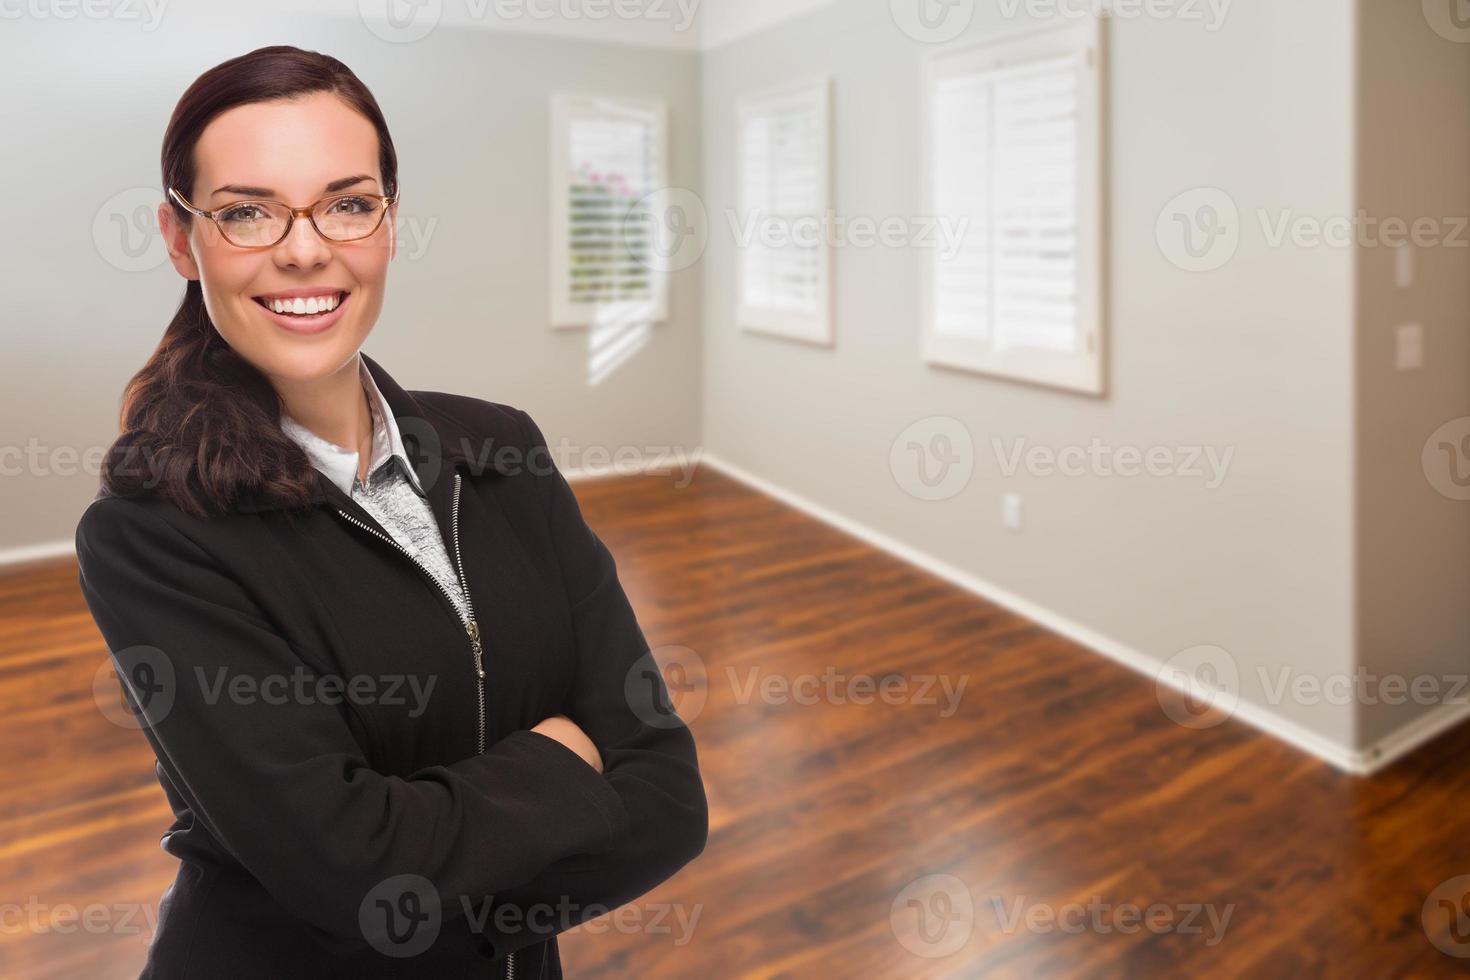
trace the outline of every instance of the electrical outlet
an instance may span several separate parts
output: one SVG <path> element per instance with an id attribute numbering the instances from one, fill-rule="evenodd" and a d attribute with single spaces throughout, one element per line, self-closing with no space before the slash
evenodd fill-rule
<path id="1" fill-rule="evenodd" d="M 1022 526 L 1022 499 L 1020 495 L 1015 493 L 1005 493 L 1002 499 L 1002 516 L 1003 524 L 1007 529 L 1020 530 Z"/>

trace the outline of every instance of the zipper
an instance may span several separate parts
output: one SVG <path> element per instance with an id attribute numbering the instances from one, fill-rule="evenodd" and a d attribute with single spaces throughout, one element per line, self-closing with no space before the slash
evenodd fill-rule
<path id="1" fill-rule="evenodd" d="M 455 482 L 451 520 L 456 567 L 467 610 L 467 629 L 471 642 L 477 675 L 478 723 L 477 752 L 484 754 L 486 747 L 486 697 L 484 680 L 483 649 L 482 641 L 462 563 L 459 536 L 459 505 L 462 481 L 462 474 L 456 470 L 454 476 Z"/>
<path id="2" fill-rule="evenodd" d="M 350 523 L 385 541 L 414 563 L 445 596 L 463 624 L 469 639 L 477 681 L 477 752 L 484 754 L 486 747 L 486 698 L 484 681 L 483 644 L 463 569 L 458 530 L 458 517 L 462 475 L 456 471 L 451 524 L 456 567 L 468 614 L 460 618 L 451 593 L 417 558 L 390 536 L 368 525 L 339 507 L 335 511 Z"/>
<path id="3" fill-rule="evenodd" d="M 486 748 L 486 697 L 484 681 L 483 644 L 463 568 L 459 536 L 459 505 L 463 475 L 456 470 L 451 520 L 452 539 L 456 568 L 468 615 L 461 618 L 469 638 L 477 681 L 477 750 L 482 755 Z M 411 561 L 435 584 L 458 613 L 452 594 L 417 558 L 390 536 L 368 525 L 340 508 L 335 508 L 338 514 L 352 524 L 387 542 Z M 515 951 L 506 955 L 505 980 L 515 980 Z"/>

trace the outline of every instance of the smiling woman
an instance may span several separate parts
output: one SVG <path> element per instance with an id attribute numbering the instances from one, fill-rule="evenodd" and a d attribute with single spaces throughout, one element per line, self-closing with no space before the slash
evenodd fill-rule
<path id="1" fill-rule="evenodd" d="M 692 736 L 678 716 L 604 544 L 587 525 L 536 424 L 522 409 L 478 398 L 405 389 L 360 349 L 378 319 L 396 243 L 397 161 L 385 122 L 372 95 L 340 61 L 293 47 L 266 47 L 210 69 L 185 92 L 164 135 L 161 228 L 186 295 L 156 350 L 125 390 L 120 435 L 107 456 L 101 491 L 77 524 L 81 588 L 152 750 L 175 821 L 161 843 L 181 864 L 164 901 L 143 977 L 562 977 L 556 935 L 646 892 L 704 850 L 709 815 Z M 377 691 L 424 691 L 410 707 Z"/>
<path id="2" fill-rule="evenodd" d="M 173 265 L 187 281 L 184 299 L 154 353 L 124 391 L 120 435 L 103 463 L 103 487 L 121 496 L 151 487 L 193 516 L 229 509 L 247 496 L 263 496 L 287 506 L 307 503 L 314 477 L 309 457 L 275 425 L 284 403 L 297 418 L 323 418 L 322 405 L 341 402 L 359 383 L 355 356 L 381 312 L 389 263 L 396 253 L 397 157 L 386 122 L 372 94 L 340 60 L 285 46 L 264 48 L 224 63 L 200 76 L 182 97 L 166 131 L 162 155 L 163 183 L 171 199 L 158 207 L 158 218 Z M 348 235 L 328 213 L 368 209 L 373 222 L 365 235 Z M 365 435 L 365 414 L 354 431 L 327 433 L 355 446 Z M 353 204 L 341 197 L 350 191 L 369 204 Z"/>

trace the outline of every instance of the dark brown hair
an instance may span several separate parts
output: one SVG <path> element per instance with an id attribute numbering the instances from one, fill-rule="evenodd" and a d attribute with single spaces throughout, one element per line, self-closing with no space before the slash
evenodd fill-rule
<path id="1" fill-rule="evenodd" d="M 246 498 L 287 507 L 307 504 L 316 477 L 308 455 L 280 429 L 281 399 L 264 374 L 240 356 L 220 337 L 205 308 L 200 282 L 188 281 L 182 302 L 154 352 L 125 388 L 120 415 L 120 434 L 102 461 L 102 492 L 120 496 L 158 493 L 197 517 L 227 511 Z M 396 193 L 397 159 L 384 117 L 374 97 L 352 71 L 335 58 L 290 46 L 267 46 L 219 64 L 198 77 L 179 99 L 165 132 L 161 156 L 164 194 L 171 185 L 191 199 L 196 172 L 194 149 L 205 127 L 218 115 L 240 105 L 298 98 L 321 92 L 332 92 L 368 119 L 377 130 L 383 194 Z M 186 229 L 196 218 L 167 197 Z"/>

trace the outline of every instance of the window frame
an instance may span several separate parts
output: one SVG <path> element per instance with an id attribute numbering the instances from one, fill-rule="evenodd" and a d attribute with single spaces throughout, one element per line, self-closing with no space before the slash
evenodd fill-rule
<path id="1" fill-rule="evenodd" d="M 771 106 L 811 97 L 815 99 L 820 136 L 817 171 L 820 182 L 817 218 L 823 241 L 817 249 L 821 280 L 817 291 L 818 309 L 813 315 L 751 305 L 746 300 L 744 255 L 739 257 L 736 270 L 736 322 L 742 330 L 827 346 L 835 342 L 833 319 L 833 251 L 828 230 L 832 207 L 832 84 L 830 76 L 814 76 L 745 94 L 737 100 L 735 142 L 737 215 L 747 216 L 749 209 L 744 198 L 746 157 L 744 140 L 747 122 L 752 116 L 770 111 Z"/>
<path id="2" fill-rule="evenodd" d="M 1077 255 L 1077 321 L 1081 349 L 1072 353 L 1031 348 L 995 348 L 993 342 L 941 333 L 936 329 L 938 248 L 925 250 L 920 286 L 921 359 L 930 365 L 1098 396 L 1106 394 L 1106 220 L 1104 191 L 1107 180 L 1106 121 L 1107 72 L 1105 18 L 1089 15 L 1060 24 L 1025 28 L 977 41 L 969 40 L 944 46 L 924 56 L 921 73 L 921 197 L 924 213 L 940 216 L 933 176 L 937 162 L 934 135 L 935 86 L 942 78 L 1062 54 L 1076 56 L 1078 68 Z"/>
<path id="3" fill-rule="evenodd" d="M 608 311 L 617 309 L 623 303 L 579 302 L 571 300 L 570 226 L 570 208 L 567 177 L 570 171 L 570 126 L 574 119 L 598 113 L 614 116 L 619 113 L 651 116 L 654 128 L 654 158 L 656 169 L 648 195 L 669 187 L 669 109 L 667 101 L 597 94 L 557 93 L 551 96 L 550 125 L 550 263 L 549 290 L 550 324 L 553 329 L 587 328 L 599 325 L 609 318 L 621 321 L 627 318 L 616 312 L 609 317 Z M 649 315 L 636 317 L 641 322 L 662 322 L 668 320 L 669 276 L 666 270 L 651 267 L 648 272 L 655 289 Z"/>

